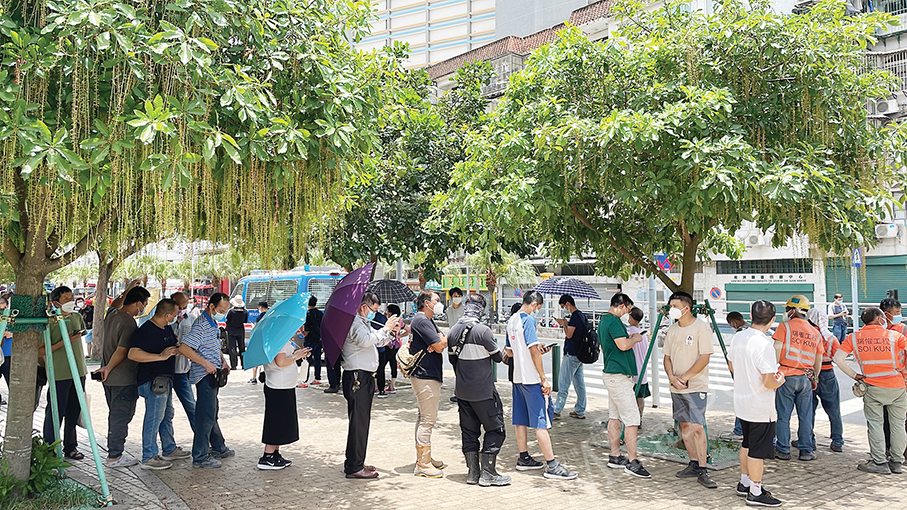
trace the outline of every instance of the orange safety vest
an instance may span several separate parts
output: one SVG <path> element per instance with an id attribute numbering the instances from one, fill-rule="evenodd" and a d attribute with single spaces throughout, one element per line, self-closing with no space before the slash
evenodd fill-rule
<path id="1" fill-rule="evenodd" d="M 839 341 L 835 335 L 831 335 L 829 339 L 826 339 L 820 330 L 816 328 L 819 333 L 822 343 L 824 351 L 822 358 L 822 370 L 827 370 L 832 369 L 832 362 L 834 354 L 836 353 L 840 346 Z"/>
<path id="2" fill-rule="evenodd" d="M 879 387 L 894 388 L 903 387 L 903 375 L 898 369 L 904 367 L 904 349 L 898 349 L 898 339 L 903 337 L 897 332 L 878 327 L 867 326 L 855 333 L 851 333 L 848 338 L 853 348 L 853 354 L 868 384 Z"/>
<path id="3" fill-rule="evenodd" d="M 907 324 L 902 323 L 900 324 L 895 324 L 890 327 L 889 330 L 897 332 L 907 337 Z M 907 365 L 907 353 L 903 353 L 904 358 L 903 361 L 904 364 Z M 907 373 L 902 373 L 905 381 L 905 387 L 907 387 Z"/>
<path id="4" fill-rule="evenodd" d="M 783 323 L 785 331 L 784 336 L 784 341 L 779 362 L 781 366 L 780 370 L 786 376 L 793 376 L 804 375 L 806 368 L 814 369 L 817 352 L 820 346 L 820 335 L 816 329 L 804 319 L 792 319 Z"/>

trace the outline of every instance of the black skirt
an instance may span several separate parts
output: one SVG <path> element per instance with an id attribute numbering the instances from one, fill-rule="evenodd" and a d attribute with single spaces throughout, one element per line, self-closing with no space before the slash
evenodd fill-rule
<path id="1" fill-rule="evenodd" d="M 265 407 L 262 443 L 272 445 L 284 445 L 296 442 L 299 438 L 299 431 L 296 404 L 295 388 L 291 389 L 274 389 L 265 385 L 264 389 L 265 401 Z"/>

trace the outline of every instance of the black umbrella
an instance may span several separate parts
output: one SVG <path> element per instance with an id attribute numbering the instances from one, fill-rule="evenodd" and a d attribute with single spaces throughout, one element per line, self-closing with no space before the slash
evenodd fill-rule
<path id="1" fill-rule="evenodd" d="M 375 280 L 370 283 L 366 290 L 375 293 L 382 303 L 394 303 L 411 302 L 415 301 L 416 297 L 415 293 L 407 287 L 404 283 L 394 280 Z"/>

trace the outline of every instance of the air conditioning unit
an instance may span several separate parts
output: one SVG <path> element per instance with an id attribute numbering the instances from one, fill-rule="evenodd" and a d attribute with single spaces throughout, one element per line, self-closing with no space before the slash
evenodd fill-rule
<path id="1" fill-rule="evenodd" d="M 897 224 L 877 224 L 875 227 L 875 231 L 876 237 L 881 239 L 890 238 L 894 238 L 898 237 L 899 233 L 899 228 Z"/>
<path id="2" fill-rule="evenodd" d="M 876 113 L 884 115 L 894 115 L 900 113 L 900 108 L 896 99 L 892 98 L 885 98 L 878 100 L 875 104 L 875 109 Z"/>
<path id="3" fill-rule="evenodd" d="M 763 245 L 763 236 L 756 234 L 751 234 L 746 237 L 745 242 L 746 247 L 754 247 Z"/>

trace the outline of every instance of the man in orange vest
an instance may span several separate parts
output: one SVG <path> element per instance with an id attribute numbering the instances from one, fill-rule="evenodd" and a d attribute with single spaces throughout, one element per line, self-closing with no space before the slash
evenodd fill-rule
<path id="1" fill-rule="evenodd" d="M 903 321 L 901 304 L 897 299 L 891 298 L 881 300 L 880 307 L 885 315 L 887 322 L 887 329 L 895 331 L 907 337 L 907 325 Z M 884 428 L 886 440 L 886 447 L 890 446 L 890 425 L 887 414 L 884 415 Z M 905 375 L 905 384 L 907 384 L 907 375 Z M 907 456 L 907 451 L 904 455 Z"/>
<path id="2" fill-rule="evenodd" d="M 907 337 L 897 332 L 886 329 L 887 321 L 884 313 L 879 307 L 869 307 L 861 315 L 864 326 L 861 330 L 848 336 L 834 357 L 835 363 L 849 376 L 862 383 L 857 386 L 865 386 L 864 403 L 864 414 L 866 418 L 871 460 L 857 466 L 860 471 L 879 474 L 901 473 L 907 441 L 907 430 L 898 426 L 891 427 L 891 444 L 886 453 L 883 417 L 886 406 L 889 420 L 892 424 L 907 422 L 907 390 L 904 383 L 905 359 L 907 352 Z M 861 373 L 854 372 L 846 363 L 846 353 L 853 353 Z"/>
<path id="3" fill-rule="evenodd" d="M 829 418 L 832 442 L 829 448 L 835 452 L 842 452 L 844 443 L 843 436 L 843 423 L 840 408 L 840 395 L 838 382 L 832 363 L 832 358 L 840 347 L 840 343 L 838 339 L 828 328 L 829 317 L 821 307 L 813 307 L 807 314 L 807 318 L 810 322 L 819 332 L 823 347 L 822 365 L 818 377 L 818 381 L 813 400 L 813 431 L 815 424 L 815 412 L 821 400 L 822 407 Z M 813 434 L 812 448 L 816 450 L 815 434 Z"/>
<path id="4" fill-rule="evenodd" d="M 806 320 L 804 315 L 810 308 L 809 300 L 804 295 L 793 295 L 786 304 L 786 314 L 788 320 L 779 324 L 773 336 L 777 360 L 781 366 L 780 371 L 785 377 L 785 383 L 776 390 L 775 400 L 778 417 L 776 428 L 776 446 L 775 457 L 782 460 L 790 460 L 790 418 L 795 405 L 799 421 L 798 436 L 799 461 L 811 461 L 817 458 L 812 445 L 812 427 L 814 411 L 813 402 L 813 391 L 817 386 L 817 375 L 821 370 L 822 357 L 824 350 L 818 331 Z"/>

